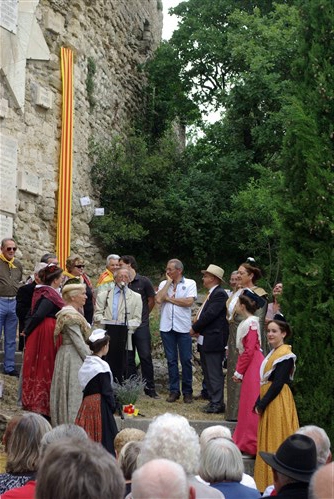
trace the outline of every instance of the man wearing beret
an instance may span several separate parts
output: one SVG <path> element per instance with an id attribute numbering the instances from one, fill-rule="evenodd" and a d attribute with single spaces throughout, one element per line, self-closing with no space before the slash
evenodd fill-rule
<path id="1" fill-rule="evenodd" d="M 226 317 L 226 302 L 228 298 L 227 294 L 221 286 L 224 274 L 224 270 L 216 265 L 210 264 L 206 270 L 202 270 L 204 287 L 208 290 L 208 294 L 202 306 L 199 310 L 190 332 L 192 336 L 197 338 L 204 378 L 210 401 L 208 405 L 203 408 L 203 412 L 216 414 L 225 412 L 224 395 L 224 377 L 222 367 L 223 358 L 228 336 L 228 323 Z"/>

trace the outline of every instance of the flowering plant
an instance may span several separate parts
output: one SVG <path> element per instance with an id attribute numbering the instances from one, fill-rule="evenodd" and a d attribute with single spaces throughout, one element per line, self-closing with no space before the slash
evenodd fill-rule
<path id="1" fill-rule="evenodd" d="M 134 375 L 124 381 L 123 384 L 116 383 L 114 386 L 114 389 L 117 400 L 121 406 L 126 406 L 135 404 L 139 396 L 143 393 L 145 387 L 145 383 L 140 376 Z"/>

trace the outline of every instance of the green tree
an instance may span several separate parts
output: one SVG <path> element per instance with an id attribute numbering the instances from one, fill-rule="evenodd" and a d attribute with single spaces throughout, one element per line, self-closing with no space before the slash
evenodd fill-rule
<path id="1" fill-rule="evenodd" d="M 159 140 L 170 127 L 172 123 L 176 121 L 183 125 L 198 122 L 201 116 L 198 108 L 188 96 L 191 90 L 191 82 L 182 82 L 179 76 L 182 68 L 182 63 L 178 58 L 176 50 L 172 45 L 167 42 L 162 42 L 155 55 L 143 68 L 147 74 L 148 84 L 144 90 L 145 96 L 145 112 L 138 117 L 138 129 L 145 133 L 151 143 Z"/>
<path id="2" fill-rule="evenodd" d="M 334 100 L 333 81 L 334 75 L 333 58 L 334 50 L 333 27 L 334 23 L 333 4 L 330 0 L 321 1 L 311 0 L 307 4 L 301 3 L 300 10 L 303 24 L 300 36 L 300 48 L 293 74 L 295 95 L 286 106 L 286 134 L 282 156 L 282 167 L 285 177 L 285 193 L 281 207 L 283 222 L 281 257 L 285 287 L 283 308 L 287 317 L 291 320 L 294 330 L 294 348 L 298 357 L 298 366 L 296 374 L 296 400 L 302 424 L 313 422 L 325 428 L 333 440 L 334 436 L 333 416 L 334 410 L 333 388 L 334 384 L 334 332 L 333 328 L 334 314 L 333 282 L 334 272 L 333 260 L 334 210 L 334 171 L 333 167 L 334 147 L 333 137 Z"/>
<path id="3" fill-rule="evenodd" d="M 231 198 L 231 205 L 230 210 L 222 215 L 231 223 L 231 233 L 232 245 L 240 250 L 245 254 L 252 255 L 257 262 L 266 262 L 262 267 L 263 272 L 264 270 L 265 288 L 270 289 L 273 283 L 277 282 L 281 275 L 281 269 L 278 255 L 282 226 L 279 214 L 279 207 L 283 178 L 281 173 L 259 167 L 262 173 L 260 177 L 256 179 L 252 178 L 248 181 L 246 186 Z"/>
<path id="4" fill-rule="evenodd" d="M 123 252 L 131 251 L 150 259 L 156 250 L 158 259 L 161 251 L 168 246 L 168 241 L 171 236 L 166 221 L 168 214 L 165 208 L 165 192 L 169 182 L 169 178 L 177 167 L 179 154 L 176 142 L 169 136 L 164 137 L 156 146 L 153 151 L 149 149 L 144 137 L 130 131 L 126 138 L 115 137 L 108 145 L 96 143 L 91 146 L 91 156 L 93 160 L 92 177 L 93 184 L 100 196 L 100 203 L 105 209 L 105 217 L 95 217 L 92 222 L 92 233 L 100 238 L 106 249 L 115 250 L 119 248 Z"/>
<path id="5" fill-rule="evenodd" d="M 281 108 L 290 92 L 290 72 L 295 58 L 299 21 L 298 10 L 287 2 L 278 3 L 211 0 L 204 2 L 191 0 L 180 4 L 172 11 L 180 17 L 180 23 L 170 42 L 165 42 L 147 67 L 150 81 L 154 89 L 155 105 L 149 109 L 154 114 L 159 136 L 174 117 L 179 116 L 184 123 L 192 123 L 196 116 L 193 105 L 220 108 L 223 116 L 215 125 L 202 126 L 204 137 L 186 149 L 177 184 L 171 191 L 165 190 L 169 221 L 178 235 L 181 253 L 200 255 L 206 259 L 221 259 L 220 255 L 233 266 L 248 255 L 250 250 L 256 246 L 261 266 L 269 269 L 268 279 L 273 280 L 277 273 L 279 233 L 272 207 L 279 195 L 274 182 L 267 181 L 278 176 L 280 152 L 285 131 L 285 118 Z M 247 225 L 251 228 L 245 231 L 242 210 L 249 213 L 255 210 L 254 219 Z M 200 227 L 205 215 L 208 219 L 207 227 Z M 210 212 L 210 202 L 215 206 L 214 213 Z M 257 238 L 267 242 L 258 246 Z M 253 206 L 258 200 L 258 210 Z M 181 211 L 185 216 L 177 218 Z"/>

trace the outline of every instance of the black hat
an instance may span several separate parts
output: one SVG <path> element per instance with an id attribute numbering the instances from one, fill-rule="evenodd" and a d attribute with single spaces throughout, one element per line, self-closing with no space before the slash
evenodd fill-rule
<path id="1" fill-rule="evenodd" d="M 261 308 L 265 305 L 266 301 L 265 299 L 255 293 L 250 289 L 246 287 L 242 294 L 245 296 L 246 296 L 256 303 L 257 308 Z"/>
<path id="2" fill-rule="evenodd" d="M 284 441 L 278 449 L 276 454 L 260 451 L 259 454 L 265 462 L 275 470 L 289 477 L 302 482 L 309 482 L 317 467 L 317 460 L 316 447 L 314 441 L 305 435 L 299 434 L 293 434 Z"/>

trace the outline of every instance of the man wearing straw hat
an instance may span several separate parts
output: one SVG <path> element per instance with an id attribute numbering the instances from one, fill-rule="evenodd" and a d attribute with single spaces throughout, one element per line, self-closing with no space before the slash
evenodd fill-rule
<path id="1" fill-rule="evenodd" d="M 206 270 L 202 270 L 203 278 L 203 285 L 208 291 L 207 297 L 198 312 L 194 323 L 190 332 L 192 336 L 197 338 L 204 378 L 210 401 L 208 405 L 203 408 L 202 412 L 216 414 L 225 412 L 224 395 L 224 377 L 222 367 L 223 357 L 228 335 L 228 325 L 226 317 L 226 302 L 228 298 L 227 294 L 221 286 L 223 280 L 224 270 L 216 265 L 210 264 Z"/>

